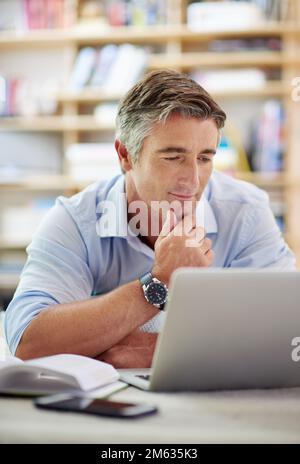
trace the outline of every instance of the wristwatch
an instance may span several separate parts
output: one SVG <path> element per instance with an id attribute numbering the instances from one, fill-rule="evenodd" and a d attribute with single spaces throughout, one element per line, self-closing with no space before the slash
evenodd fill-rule
<path id="1" fill-rule="evenodd" d="M 145 297 L 148 302 L 158 308 L 158 309 L 163 310 L 166 303 L 167 302 L 168 290 L 167 286 L 162 282 L 153 276 L 150 271 L 142 276 L 139 280 L 142 286 L 143 291 Z"/>

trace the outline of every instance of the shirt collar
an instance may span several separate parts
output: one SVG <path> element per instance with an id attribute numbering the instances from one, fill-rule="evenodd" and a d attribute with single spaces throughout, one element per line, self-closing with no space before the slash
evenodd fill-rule
<path id="1" fill-rule="evenodd" d="M 119 237 L 126 238 L 132 236 L 132 234 L 128 233 L 127 210 L 127 203 L 125 191 L 125 176 L 121 174 L 108 192 L 106 198 L 97 209 L 99 216 L 97 223 L 97 231 L 100 237 Z M 203 193 L 202 197 L 197 206 L 196 213 L 196 225 L 204 227 L 206 234 L 210 234 L 217 233 L 218 229 L 216 218 L 212 208 L 207 198 L 207 187 Z"/>

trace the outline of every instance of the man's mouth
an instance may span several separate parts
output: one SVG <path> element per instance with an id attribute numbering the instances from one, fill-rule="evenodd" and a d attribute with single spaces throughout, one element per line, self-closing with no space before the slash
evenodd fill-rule
<path id="1" fill-rule="evenodd" d="M 196 197 L 195 196 L 194 194 L 186 195 L 185 193 L 185 195 L 174 192 L 169 192 L 169 194 L 178 199 L 181 200 L 187 201 L 192 200 Z"/>

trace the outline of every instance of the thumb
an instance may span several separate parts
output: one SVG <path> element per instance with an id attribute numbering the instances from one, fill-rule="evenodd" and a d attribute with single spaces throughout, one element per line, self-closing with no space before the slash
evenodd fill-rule
<path id="1" fill-rule="evenodd" d="M 177 218 L 173 210 L 168 210 L 167 212 L 165 221 L 160 232 L 159 237 L 164 237 L 166 236 L 173 230 L 177 223 Z"/>

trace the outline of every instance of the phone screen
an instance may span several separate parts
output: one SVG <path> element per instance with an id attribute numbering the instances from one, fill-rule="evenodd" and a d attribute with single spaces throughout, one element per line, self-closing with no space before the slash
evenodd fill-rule
<path id="1" fill-rule="evenodd" d="M 43 397 L 35 400 L 35 405 L 41 408 L 79 412 L 83 412 L 88 414 L 105 415 L 115 417 L 136 417 L 157 412 L 157 407 L 150 405 L 136 404 L 112 401 L 103 399 L 94 399 L 79 397 L 75 397 L 64 395 L 55 395 L 50 397 Z"/>

